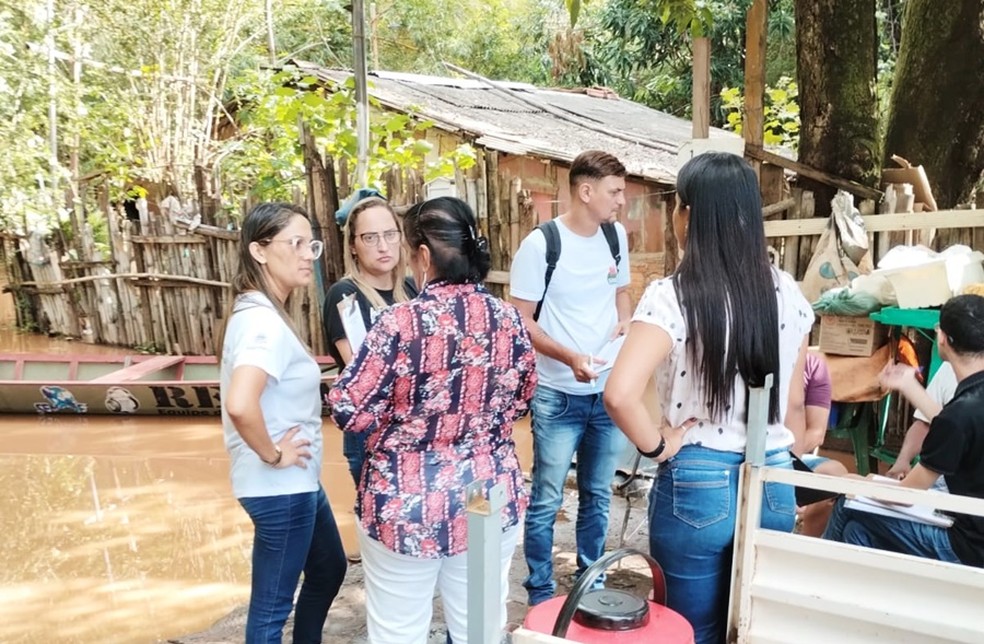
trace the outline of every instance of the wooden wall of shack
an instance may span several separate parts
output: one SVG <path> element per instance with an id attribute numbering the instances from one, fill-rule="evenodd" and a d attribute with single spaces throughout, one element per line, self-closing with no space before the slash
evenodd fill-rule
<path id="1" fill-rule="evenodd" d="M 94 184 L 95 201 L 108 218 L 109 252 L 100 257 L 87 230 L 77 242 L 72 260 L 60 239 L 18 238 L 6 232 L 0 239 L 0 257 L 7 269 L 7 286 L 17 301 L 18 322 L 22 327 L 142 350 L 179 354 L 213 354 L 230 302 L 230 285 L 238 264 L 239 232 L 206 223 L 189 232 L 187 224 L 156 216 L 143 231 L 137 223 L 122 218 L 103 184 Z M 473 206 L 481 229 L 490 241 L 493 268 L 487 283 L 496 294 L 507 295 L 508 269 L 523 237 L 540 222 L 562 212 L 568 197 L 566 165 L 479 148 L 475 166 L 454 176 L 454 191 Z M 325 353 L 320 302 L 328 285 L 343 275 L 341 232 L 333 218 L 339 202 L 351 192 L 349 173 L 321 154 L 311 136 L 303 135 L 308 196 L 295 198 L 308 208 L 316 236 L 327 242 L 316 281 L 293 297 L 289 308 L 301 334 L 319 355 Z M 779 266 L 801 280 L 826 222 L 813 218 L 813 194 L 789 186 L 783 168 L 766 164 L 761 168 L 767 238 Z M 678 257 L 669 218 L 674 199 L 672 186 L 630 178 L 640 202 L 621 215 L 630 237 L 634 297 L 638 297 L 648 282 L 673 270 Z M 877 261 L 893 244 L 928 240 L 937 250 L 958 242 L 984 251 L 984 211 L 972 210 L 895 216 L 876 225 L 870 236 Z M 385 176 L 383 189 L 398 211 L 428 195 L 428 187 L 418 171 L 391 172 Z M 210 189 L 205 170 L 196 173 L 198 208 L 204 222 L 214 222 L 221 205 Z M 461 139 L 442 132 L 438 148 L 458 145 Z M 941 229 L 916 233 L 929 216 Z M 544 169 L 531 179 L 529 161 Z M 874 210 L 873 202 L 862 206 L 864 214 Z M 246 200 L 239 206 L 247 210 L 252 204 Z"/>

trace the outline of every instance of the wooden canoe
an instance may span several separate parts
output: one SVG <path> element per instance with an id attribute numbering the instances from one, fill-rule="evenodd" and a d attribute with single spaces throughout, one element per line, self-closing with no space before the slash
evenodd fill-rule
<path id="1" fill-rule="evenodd" d="M 217 416 L 221 414 L 219 395 L 219 369 L 214 356 L 178 356 L 144 355 L 112 356 L 90 355 L 56 355 L 0 353 L 0 413 L 83 414 L 177 416 Z M 319 358 L 323 373 L 322 394 L 327 393 L 328 384 L 334 377 L 334 366 L 329 357 Z"/>

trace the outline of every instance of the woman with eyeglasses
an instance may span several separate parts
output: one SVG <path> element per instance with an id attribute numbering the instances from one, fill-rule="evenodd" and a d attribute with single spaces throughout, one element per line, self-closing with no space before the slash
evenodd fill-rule
<path id="1" fill-rule="evenodd" d="M 343 231 L 344 257 L 347 274 L 329 288 L 325 300 L 323 314 L 329 353 L 341 370 L 352 360 L 353 350 L 343 325 L 339 305 L 345 298 L 354 297 L 366 329 L 370 328 L 383 309 L 396 303 L 409 300 L 417 294 L 412 279 L 407 277 L 406 261 L 402 251 L 402 232 L 399 219 L 387 201 L 379 196 L 371 196 L 357 201 L 348 212 Z M 343 437 L 343 453 L 347 460 L 351 476 L 358 488 L 365 454 L 365 435 L 345 433 Z"/>
<path id="2" fill-rule="evenodd" d="M 347 433 L 368 434 L 368 451 L 358 497 L 356 530 L 362 554 L 369 642 L 376 644 L 425 644 L 428 640 L 435 588 L 440 591 L 451 641 L 467 642 L 467 530 L 466 487 L 481 480 L 485 491 L 501 483 L 506 501 L 501 514 L 502 542 L 496 559 L 502 570 L 498 601 L 500 629 L 504 624 L 509 570 L 528 498 L 513 439 L 513 424 L 527 412 L 536 382 L 535 356 L 529 334 L 516 308 L 494 296 L 482 285 L 491 264 L 487 240 L 477 234 L 474 215 L 465 201 L 443 196 L 412 207 L 405 216 L 410 262 L 421 295 L 384 311 L 330 393 L 333 419 Z"/>
<path id="3" fill-rule="evenodd" d="M 220 391 L 225 444 L 230 456 L 233 493 L 254 523 L 251 592 L 245 636 L 246 643 L 280 643 L 302 570 L 305 576 L 297 598 L 293 634 L 293 642 L 320 642 L 328 611 L 341 586 L 347 566 L 337 525 L 320 480 L 322 453 L 320 368 L 286 311 L 288 298 L 294 290 L 311 284 L 314 261 L 323 253 L 323 243 L 312 239 L 312 229 L 304 209 L 285 203 L 262 203 L 248 213 L 242 225 L 238 272 L 233 280 L 233 306 L 220 342 Z"/>

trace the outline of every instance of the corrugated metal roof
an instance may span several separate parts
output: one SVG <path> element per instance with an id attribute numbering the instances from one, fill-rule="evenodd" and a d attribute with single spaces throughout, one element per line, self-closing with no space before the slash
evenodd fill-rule
<path id="1" fill-rule="evenodd" d="M 386 108 L 414 113 L 432 120 L 443 130 L 464 132 L 474 137 L 477 145 L 511 154 L 537 156 L 568 163 L 584 149 L 602 149 L 616 155 L 632 175 L 663 183 L 674 183 L 677 166 L 677 150 L 691 139 L 691 122 L 625 99 L 590 96 L 585 93 L 544 89 L 522 83 L 495 83 L 494 87 L 480 80 L 447 78 L 395 72 L 370 73 L 368 92 Z M 346 70 L 329 69 L 300 61 L 293 62 L 305 72 L 331 83 L 342 83 L 352 75 Z M 739 138 L 734 133 L 712 128 L 710 138 Z"/>

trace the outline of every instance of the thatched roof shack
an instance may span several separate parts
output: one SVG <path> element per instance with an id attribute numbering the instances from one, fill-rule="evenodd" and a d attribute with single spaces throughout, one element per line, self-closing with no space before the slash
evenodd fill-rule
<path id="1" fill-rule="evenodd" d="M 640 285 L 663 271 L 666 216 L 673 208 L 673 190 L 680 149 L 691 141 L 692 122 L 621 98 L 605 88 L 574 90 L 543 89 L 526 83 L 501 82 L 380 71 L 369 73 L 369 94 L 385 109 L 413 115 L 436 123 L 426 136 L 435 144 L 435 154 L 468 142 L 480 151 L 478 166 L 454 181 L 437 182 L 426 187 L 427 196 L 453 194 L 469 200 L 493 241 L 493 268 L 506 272 L 516 245 L 533 225 L 564 212 L 569 204 L 568 167 L 577 154 L 587 149 L 602 149 L 615 155 L 628 167 L 627 205 L 621 219 L 629 232 L 635 282 Z M 340 85 L 352 76 L 350 72 L 294 61 L 302 72 L 320 79 L 327 88 Z M 712 127 L 710 138 L 723 144 L 740 143 L 740 136 Z"/>

